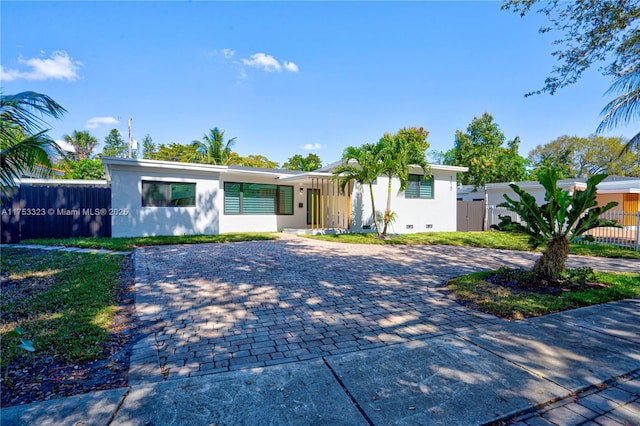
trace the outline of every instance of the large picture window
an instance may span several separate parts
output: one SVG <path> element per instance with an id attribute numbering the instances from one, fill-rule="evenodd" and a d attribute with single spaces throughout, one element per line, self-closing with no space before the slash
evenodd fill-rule
<path id="1" fill-rule="evenodd" d="M 196 206 L 195 188 L 196 184 L 192 183 L 158 182 L 156 181 L 142 181 L 142 207 L 151 207 Z"/>
<path id="2" fill-rule="evenodd" d="M 422 175 L 416 175 L 410 174 L 409 176 L 407 189 L 405 191 L 405 198 L 434 199 L 434 181 L 433 177 L 428 178 L 424 179 Z"/>
<path id="3" fill-rule="evenodd" d="M 293 214 L 293 186 L 286 186 L 269 184 L 247 183 L 224 182 L 224 214 L 231 214 L 255 215 L 266 214 L 289 215 Z"/>

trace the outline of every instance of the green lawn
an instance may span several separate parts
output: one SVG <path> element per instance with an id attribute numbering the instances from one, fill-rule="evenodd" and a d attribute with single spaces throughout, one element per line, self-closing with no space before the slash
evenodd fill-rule
<path id="1" fill-rule="evenodd" d="M 523 234 L 504 232 L 489 231 L 487 232 L 438 232 L 395 235 L 391 235 L 385 240 L 378 239 L 375 233 L 355 234 L 318 235 L 307 237 L 328 241 L 358 244 L 390 244 L 403 245 L 420 244 L 433 245 L 438 244 L 460 246 L 468 246 L 528 251 L 527 236 Z M 573 254 L 608 257 L 640 259 L 640 252 L 611 245 L 599 244 L 571 244 L 571 250 Z"/>
<path id="2" fill-rule="evenodd" d="M 109 327 L 117 306 L 117 297 L 121 284 L 120 275 L 124 260 L 122 256 L 40 251 L 9 248 L 3 248 L 0 264 L 0 273 L 3 281 L 0 296 L 0 328 L 2 356 L 0 364 L 4 368 L 17 357 L 22 357 L 26 361 L 50 357 L 68 360 L 80 360 L 94 358 L 102 352 L 109 335 Z M 28 353 L 17 347 L 19 339 L 5 335 L 17 327 L 21 328 L 27 333 L 22 337 L 33 342 L 36 352 Z"/>
<path id="3" fill-rule="evenodd" d="M 105 249 L 120 251 L 130 251 L 136 247 L 156 245 L 185 244 L 208 243 L 219 243 L 262 240 L 273 240 L 278 238 L 277 234 L 269 233 L 227 233 L 229 234 L 211 235 L 164 236 L 135 237 L 127 238 L 78 238 L 56 239 L 34 239 L 21 241 L 22 244 L 58 245 L 62 246 L 86 248 Z"/>
<path id="4" fill-rule="evenodd" d="M 519 319 L 543 315 L 555 312 L 618 300 L 640 296 L 640 273 L 626 273 L 594 272 L 593 281 L 602 285 L 589 289 L 578 291 L 564 291 L 559 294 L 541 294 L 533 292 L 517 290 L 489 282 L 484 279 L 497 271 L 474 273 L 453 279 L 448 282 L 447 286 L 454 294 L 457 300 L 472 308 L 508 319 Z"/>

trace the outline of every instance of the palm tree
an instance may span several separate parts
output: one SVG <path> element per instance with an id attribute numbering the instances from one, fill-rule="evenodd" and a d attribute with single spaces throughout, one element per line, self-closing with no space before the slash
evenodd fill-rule
<path id="1" fill-rule="evenodd" d="M 215 127 L 216 128 L 210 130 L 209 134 L 203 134 L 203 141 L 195 140 L 192 142 L 192 146 L 196 147 L 196 151 L 193 157 L 193 160 L 209 164 L 220 165 L 228 165 L 232 153 L 231 149 L 235 143 L 236 137 L 230 139 L 225 142 L 224 139 L 224 132 Z"/>
<path id="2" fill-rule="evenodd" d="M 605 116 L 597 128 L 596 133 L 611 129 L 630 122 L 634 117 L 640 116 L 640 66 L 624 75 L 614 82 L 606 93 L 611 94 L 616 93 L 620 95 L 607 104 L 601 113 Z M 630 139 L 624 147 L 620 154 L 621 155 L 632 149 L 636 149 L 640 150 L 640 131 Z"/>
<path id="3" fill-rule="evenodd" d="M 342 165 L 333 169 L 334 179 L 338 180 L 342 192 L 344 192 L 346 185 L 353 180 L 362 185 L 368 185 L 370 194 L 371 204 L 373 219 L 377 235 L 380 237 L 381 233 L 378 221 L 373 190 L 372 186 L 377 177 L 383 173 L 382 148 L 382 144 L 365 144 L 359 147 L 347 147 L 344 152 L 342 158 Z"/>
<path id="4" fill-rule="evenodd" d="M 62 137 L 65 141 L 74 147 L 75 151 L 76 152 L 70 156 L 76 161 L 80 161 L 90 158 L 93 151 L 98 144 L 98 140 L 87 131 L 75 131 L 70 135 L 66 134 Z"/>
<path id="5" fill-rule="evenodd" d="M 492 225 L 493 229 L 526 233 L 529 237 L 528 244 L 534 249 L 542 245 L 547 245 L 544 251 L 533 267 L 534 275 L 545 280 L 555 280 L 564 270 L 571 243 L 581 238 L 587 241 L 594 241 L 594 237 L 585 233 L 592 229 L 600 227 L 622 227 L 614 220 L 603 219 L 599 216 L 619 204 L 614 201 L 599 207 L 597 200 L 597 185 L 606 178 L 606 174 L 593 175 L 588 179 L 586 191 L 577 191 L 571 195 L 557 186 L 559 175 L 555 169 L 548 168 L 539 172 L 538 182 L 545 188 L 545 204 L 538 205 L 534 196 L 514 184 L 509 185 L 520 199 L 515 200 L 504 194 L 505 202 L 498 205 L 518 214 L 524 224 L 513 221 L 511 217 L 499 215 L 501 222 L 497 225 Z"/>
<path id="6" fill-rule="evenodd" d="M 47 124 L 43 117 L 48 117 L 58 119 L 65 113 L 65 109 L 48 96 L 34 92 L 24 92 L 14 95 L 0 95 L 0 184 L 2 192 L 7 195 L 12 192 L 16 181 L 26 172 L 36 166 L 42 166 L 45 171 L 52 167 L 49 154 L 55 153 L 62 154 L 60 147 L 45 133 L 49 130 L 44 128 Z"/>
<path id="7" fill-rule="evenodd" d="M 423 129 L 411 128 L 409 129 L 401 129 L 397 134 L 393 135 L 385 134 L 379 142 L 381 146 L 382 158 L 381 166 L 383 170 L 383 174 L 388 178 L 387 197 L 387 203 L 383 218 L 384 227 L 381 236 L 386 238 L 388 226 L 392 221 L 394 213 L 391 210 L 392 188 L 392 180 L 395 176 L 400 182 L 399 194 L 407 189 L 409 180 L 409 165 L 415 165 L 421 167 L 425 178 L 429 172 L 429 168 L 426 159 L 426 150 L 428 146 L 425 140 L 428 133 Z"/>

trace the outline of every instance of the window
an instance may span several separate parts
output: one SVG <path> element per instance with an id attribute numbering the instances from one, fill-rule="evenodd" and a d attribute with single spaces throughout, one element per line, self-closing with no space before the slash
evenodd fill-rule
<path id="1" fill-rule="evenodd" d="M 407 189 L 405 191 L 405 198 L 409 198 L 434 199 L 434 181 L 433 177 L 428 178 L 424 179 L 422 175 L 414 175 L 410 174 L 409 176 Z"/>
<path id="2" fill-rule="evenodd" d="M 162 182 L 142 181 L 142 207 L 160 207 L 183 206 L 196 206 L 195 195 L 195 183 L 182 183 Z"/>
<path id="3" fill-rule="evenodd" d="M 268 214 L 289 215 L 293 215 L 293 187 L 269 184 L 247 183 L 224 182 L 224 214 L 241 214 L 245 215 L 258 214 Z"/>

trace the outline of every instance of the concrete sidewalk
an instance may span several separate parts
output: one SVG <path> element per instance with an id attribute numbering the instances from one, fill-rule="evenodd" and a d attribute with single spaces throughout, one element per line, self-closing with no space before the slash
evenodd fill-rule
<path id="1" fill-rule="evenodd" d="M 485 327 L 362 351 L 282 364 L 159 382 L 134 384 L 130 388 L 106 391 L 3 409 L 1 425 L 141 425 L 338 424 L 342 425 L 437 424 L 476 425 L 509 420 L 521 425 L 558 424 L 623 424 L 640 425 L 640 299 L 631 299 L 517 322 L 490 324 Z"/>

